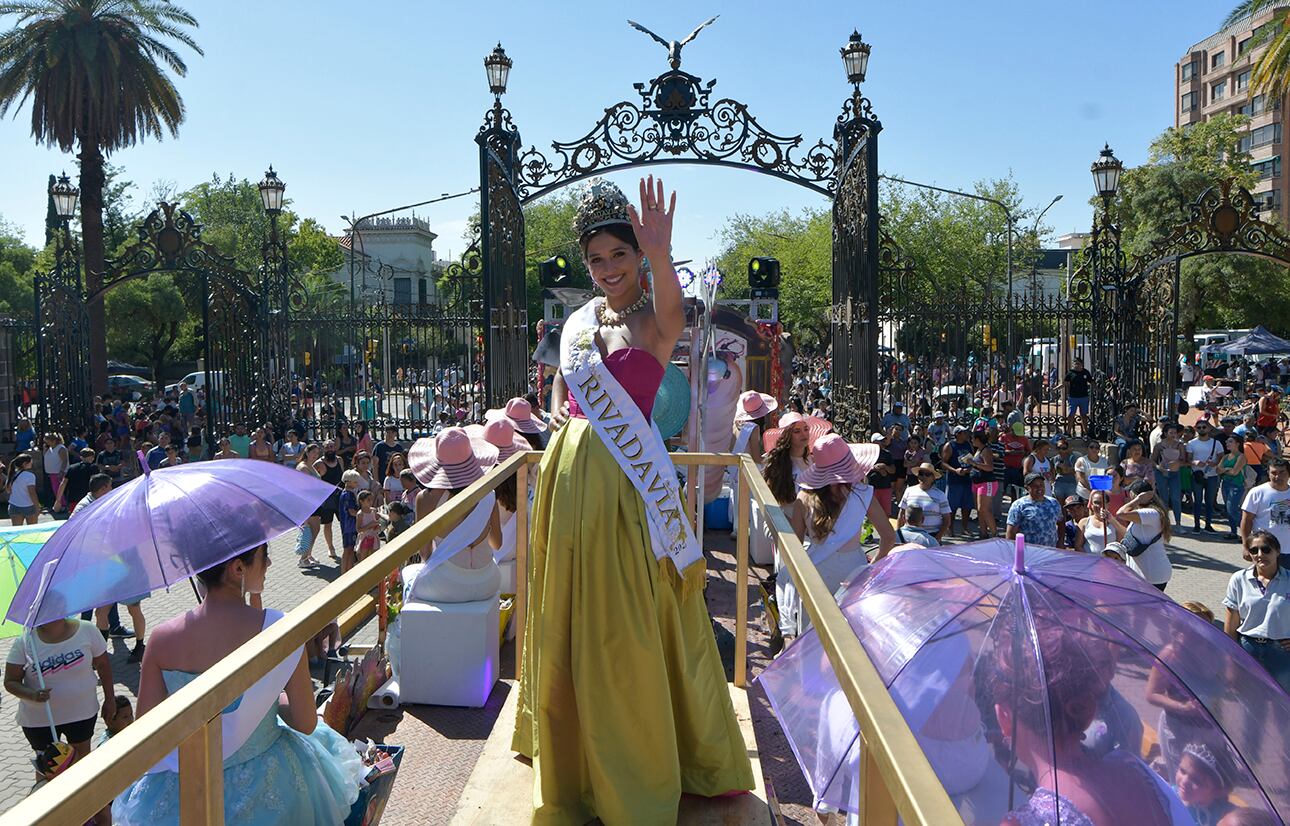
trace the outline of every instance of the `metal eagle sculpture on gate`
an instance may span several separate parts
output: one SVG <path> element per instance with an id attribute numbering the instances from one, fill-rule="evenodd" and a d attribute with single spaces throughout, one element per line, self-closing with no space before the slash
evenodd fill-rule
<path id="1" fill-rule="evenodd" d="M 669 56 L 669 64 L 673 70 L 679 69 L 681 62 L 681 52 L 684 46 L 691 42 L 704 28 L 710 25 L 718 19 L 719 14 L 702 23 L 681 41 L 668 41 L 635 21 L 627 20 L 630 26 L 648 35 L 667 49 Z"/>

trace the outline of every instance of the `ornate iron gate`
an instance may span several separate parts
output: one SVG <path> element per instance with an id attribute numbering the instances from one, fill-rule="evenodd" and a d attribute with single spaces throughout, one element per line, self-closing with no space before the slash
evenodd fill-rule
<path id="1" fill-rule="evenodd" d="M 34 282 L 37 367 L 38 426 L 41 433 L 56 432 L 69 435 L 81 427 L 88 427 L 91 402 L 89 364 L 89 318 L 81 281 L 79 258 L 65 228 L 59 231 L 54 268 L 48 273 L 37 276 Z"/>
<path id="2" fill-rule="evenodd" d="M 109 291 L 125 281 L 167 271 L 193 277 L 200 296 L 202 316 L 202 343 L 209 448 L 213 450 L 216 438 L 230 433 L 237 423 L 252 428 L 273 420 L 279 412 L 272 407 L 271 389 L 275 381 L 268 358 L 271 324 L 285 324 L 285 318 L 269 314 L 267 286 L 253 274 L 237 268 L 235 261 L 201 239 L 202 226 L 177 205 L 161 202 L 137 228 L 138 238 L 119 258 L 107 261 L 103 286 L 97 293 L 87 296 L 87 301 L 103 300 Z"/>
<path id="3" fill-rule="evenodd" d="M 522 395 L 528 390 L 529 331 L 525 258 L 526 253 L 524 217 L 517 187 L 515 164 L 521 136 L 511 123 L 509 115 L 501 106 L 499 98 L 477 138 L 481 161 L 481 241 L 483 251 L 483 309 L 487 327 L 483 370 L 486 398 L 491 407 L 499 407 L 509 398 Z"/>
<path id="4" fill-rule="evenodd" d="M 878 371 L 879 247 L 877 136 L 882 128 L 857 86 L 852 99 L 848 101 L 834 133 L 843 167 L 838 177 L 833 208 L 833 302 L 831 318 L 832 346 L 832 371 L 835 429 L 851 441 L 863 441 L 880 416 Z"/>
<path id="5" fill-rule="evenodd" d="M 318 440 L 332 436 L 339 421 L 334 407 L 326 411 L 323 396 L 349 401 L 347 417 L 367 422 L 378 440 L 384 427 L 397 426 L 402 441 L 428 434 L 441 413 L 453 415 L 458 408 L 482 414 L 483 396 L 475 394 L 473 384 L 483 357 L 481 259 L 475 246 L 461 260 L 450 265 L 438 282 L 435 302 L 397 303 L 385 298 L 350 306 L 347 296 L 308 295 L 297 286 L 292 292 L 288 343 L 291 371 L 305 386 L 291 415 L 305 426 L 307 439 Z M 368 393 L 371 377 L 381 377 L 382 393 Z"/>
<path id="6" fill-rule="evenodd" d="M 680 163 L 727 166 L 774 176 L 807 188 L 831 200 L 837 197 L 834 266 L 834 340 L 846 367 L 846 381 L 834 378 L 841 396 L 854 406 L 845 426 L 857 432 L 868 426 L 876 411 L 874 383 L 876 368 L 871 348 L 876 338 L 878 221 L 877 200 L 876 134 L 881 127 L 856 86 L 838 118 L 833 142 L 805 143 L 801 135 L 779 135 L 764 128 L 741 101 L 714 97 L 715 80 L 706 80 L 681 70 L 680 51 L 669 57 L 670 69 L 647 82 L 634 84 L 638 99 L 615 102 L 582 138 L 552 142 L 549 154 L 532 145 L 520 153 L 520 136 L 499 96 L 505 91 L 505 75 L 493 89 L 496 97 L 477 138 L 481 148 L 484 285 L 490 329 L 487 364 L 491 400 L 504 383 L 524 381 L 527 366 L 527 319 L 506 314 L 523 310 L 524 239 L 522 206 L 567 185 L 604 173 L 659 164 Z M 499 45 L 486 63 L 490 68 L 513 65 Z M 849 49 L 859 45 L 859 35 L 853 35 Z"/>
<path id="7" fill-rule="evenodd" d="M 129 280 L 171 271 L 189 278 L 181 287 L 196 291 L 202 307 L 202 337 L 209 434 L 227 434 L 237 422 L 253 427 L 274 417 L 269 391 L 273 383 L 267 356 L 272 324 L 286 323 L 281 314 L 271 317 L 257 290 L 265 288 L 252 275 L 237 268 L 232 260 L 201 240 L 201 228 L 186 211 L 163 201 L 137 228 L 138 237 L 119 258 L 107 260 L 102 288 L 88 296 L 82 289 L 78 262 L 71 244 L 61 243 L 55 269 L 36 281 L 36 314 L 39 337 L 38 379 L 45 402 L 40 411 L 42 428 L 67 434 L 92 424 L 88 358 L 88 305 L 103 300 L 112 289 Z"/>

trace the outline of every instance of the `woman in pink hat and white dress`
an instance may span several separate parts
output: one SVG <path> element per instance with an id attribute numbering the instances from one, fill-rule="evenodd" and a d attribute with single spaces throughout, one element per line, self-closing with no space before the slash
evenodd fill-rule
<path id="1" fill-rule="evenodd" d="M 528 509 L 530 501 L 527 495 L 521 501 L 517 489 L 518 476 L 512 474 L 495 489 L 500 530 L 496 537 L 490 535 L 489 539 L 493 552 L 493 559 L 502 569 L 501 594 L 516 594 L 516 571 L 513 563 L 516 558 L 516 512 L 521 503 Z M 515 454 L 531 449 L 531 444 L 516 431 L 508 417 L 494 419 L 485 425 L 471 425 L 465 428 L 473 442 L 483 442 L 497 450 L 497 464 L 507 461 Z M 535 477 L 531 468 L 528 477 L 531 481 Z"/>
<path id="2" fill-rule="evenodd" d="M 778 408 L 778 401 L 773 397 L 750 389 L 739 396 L 733 423 L 734 442 L 729 452 L 736 454 L 748 454 L 760 469 L 764 458 L 763 447 L 763 437 L 770 414 Z M 736 524 L 739 490 L 739 472 L 737 467 L 727 467 L 725 475 L 725 484 L 731 492 L 729 503 L 729 518 L 732 525 Z M 754 561 L 769 561 L 769 546 L 764 542 L 754 541 Z M 751 512 L 753 521 L 753 537 L 766 534 L 759 529 L 760 516 L 759 509 L 753 508 Z M 733 527 L 730 535 L 735 536 Z"/>
<path id="3" fill-rule="evenodd" d="M 503 408 L 487 410 L 485 414 L 485 423 L 503 419 L 508 421 L 519 436 L 528 442 L 529 447 L 534 450 L 543 450 L 546 444 L 549 428 L 545 421 L 537 415 L 529 401 L 522 397 L 516 397 L 509 400 Z"/>
<path id="4" fill-rule="evenodd" d="M 731 453 L 748 453 L 760 467 L 763 460 L 763 435 L 767 430 L 768 416 L 779 408 L 778 401 L 772 396 L 752 390 L 740 394 L 733 423 L 734 442 Z"/>
<path id="5" fill-rule="evenodd" d="M 895 544 L 895 535 L 887 516 L 873 494 L 873 489 L 864 481 L 878 459 L 878 448 L 875 444 L 851 445 L 838 434 L 828 434 L 817 440 L 812 447 L 812 463 L 800 477 L 799 506 L 789 513 L 794 529 L 803 540 L 809 557 L 831 594 L 870 563 L 860 541 L 866 519 L 872 523 L 879 537 L 879 548 L 874 561 L 885 557 Z M 777 555 L 776 586 L 781 634 L 798 636 L 811 626 L 791 576 Z"/>
<path id="6" fill-rule="evenodd" d="M 493 558 L 492 543 L 500 543 L 501 534 L 494 495 L 490 492 L 454 528 L 437 538 L 428 562 L 403 568 L 405 598 L 425 602 L 475 602 L 497 595 L 500 587 L 500 571 Z M 434 508 L 461 492 L 484 475 L 484 469 L 497 463 L 497 449 L 482 440 L 472 440 L 464 428 L 445 428 L 434 439 L 422 438 L 412 446 L 408 456 L 411 469 L 425 489 L 417 495 L 416 520 L 423 519 Z"/>

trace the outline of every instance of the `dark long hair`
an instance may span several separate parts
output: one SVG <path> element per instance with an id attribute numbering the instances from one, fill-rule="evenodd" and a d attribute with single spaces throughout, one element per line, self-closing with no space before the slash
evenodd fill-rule
<path id="1" fill-rule="evenodd" d="M 235 560 L 240 560 L 248 566 L 253 564 L 258 554 L 263 551 L 267 556 L 267 544 L 261 544 L 241 554 L 203 570 L 197 573 L 197 576 L 209 590 L 220 585 L 228 566 Z"/>
<path id="2" fill-rule="evenodd" d="M 782 505 L 792 502 L 797 497 L 797 490 L 793 475 L 793 464 L 791 455 L 792 439 L 787 428 L 781 431 L 775 444 L 766 455 L 763 471 L 763 477 L 778 502 Z"/>

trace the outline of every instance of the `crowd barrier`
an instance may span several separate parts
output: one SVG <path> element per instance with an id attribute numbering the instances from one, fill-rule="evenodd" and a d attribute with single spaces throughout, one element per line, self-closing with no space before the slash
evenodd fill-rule
<path id="1" fill-rule="evenodd" d="M 180 750 L 180 823 L 184 826 L 223 824 L 223 784 L 220 712 L 256 681 L 340 615 L 369 597 L 369 592 L 414 554 L 468 513 L 483 496 L 515 473 L 518 490 L 525 491 L 530 465 L 540 461 L 541 453 L 518 453 L 314 595 L 103 745 L 0 817 L 0 826 L 39 824 L 51 826 L 85 822 L 173 749 Z M 847 698 L 857 718 L 864 744 L 859 781 L 862 803 L 861 822 L 867 826 L 895 826 L 898 816 L 907 824 L 940 826 L 962 822 L 880 677 L 825 586 L 750 457 L 727 454 L 674 454 L 675 463 L 683 466 L 738 467 L 742 492 L 737 507 L 737 586 L 734 684 L 746 686 L 750 508 L 760 507 Z M 519 577 L 516 599 L 516 663 L 520 661 L 527 607 L 525 577 Z M 517 514 L 517 569 L 527 570 L 528 514 L 522 507 Z"/>

